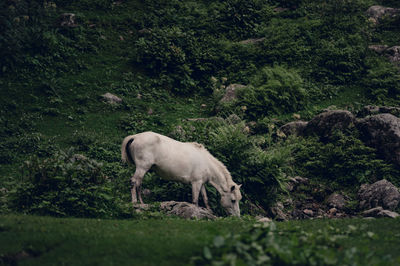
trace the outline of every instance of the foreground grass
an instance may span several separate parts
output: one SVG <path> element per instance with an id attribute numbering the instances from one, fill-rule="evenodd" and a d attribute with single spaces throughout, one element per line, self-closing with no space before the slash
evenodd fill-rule
<path id="1" fill-rule="evenodd" d="M 225 235 L 229 233 L 244 233 L 251 224 L 253 220 L 224 219 L 213 221 L 190 221 L 172 218 L 139 220 L 112 220 L 61 218 L 16 215 L 0 216 L 0 263 L 6 264 L 33 265 L 185 265 L 190 264 L 191 257 L 201 255 L 203 251 L 203 247 L 210 244 L 216 235 Z M 292 239 L 299 227 L 306 232 L 315 232 L 330 226 L 336 228 L 338 232 L 346 230 L 351 224 L 356 230 L 342 242 L 338 252 L 355 247 L 359 251 L 374 255 L 370 265 L 383 265 L 384 257 L 391 257 L 390 261 L 395 265 L 400 262 L 400 224 L 398 219 L 379 219 L 375 220 L 353 219 L 341 220 L 318 220 L 296 221 L 277 223 L 277 227 L 282 238 L 287 236 L 289 231 Z"/>
<path id="2" fill-rule="evenodd" d="M 189 221 L 178 219 L 123 220 L 114 220 L 59 218 L 9 215 L 0 217 L 0 257 L 3 263 L 8 264 L 18 263 L 20 266 L 25 264 L 32 265 L 177 265 L 188 264 L 192 255 L 202 250 L 203 246 L 207 244 L 218 234 L 225 234 L 231 231 L 242 231 L 246 223 L 240 220 L 233 220 L 229 219 L 211 222 L 207 221 Z"/>

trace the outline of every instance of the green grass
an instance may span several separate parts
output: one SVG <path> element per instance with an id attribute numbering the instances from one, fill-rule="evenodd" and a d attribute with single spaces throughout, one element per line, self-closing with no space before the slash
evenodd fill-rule
<path id="1" fill-rule="evenodd" d="M 215 236 L 231 233 L 243 233 L 253 222 L 252 220 L 227 218 L 214 221 L 199 221 L 170 218 L 159 219 L 119 220 L 85 219 L 44 217 L 20 215 L 2 215 L 0 225 L 0 261 L 4 264 L 16 262 L 18 255 L 25 250 L 26 257 L 18 261 L 18 265 L 177 265 L 185 265 L 190 264 L 191 258 L 202 254 L 204 246 L 211 244 Z M 349 236 L 339 241 L 340 245 L 337 250 L 337 254 L 355 247 L 362 254 L 372 254 L 369 265 L 382 265 L 386 258 L 395 265 L 400 262 L 400 224 L 398 219 L 382 219 L 368 220 L 355 218 L 353 219 L 289 221 L 277 223 L 278 235 L 282 238 L 289 237 L 288 240 L 292 239 L 299 230 L 310 233 L 314 233 L 329 227 L 336 228 L 332 231 L 336 235 L 348 230 L 350 224 L 354 229 Z"/>
<path id="2" fill-rule="evenodd" d="M 190 263 L 190 257 L 201 251 L 203 246 L 209 243 L 215 235 L 242 231 L 246 224 L 243 220 L 227 219 L 215 221 L 188 221 L 174 218 L 142 220 L 111 220 L 89 219 L 67 219 L 31 216 L 11 215 L 1 217 L 0 236 L 0 256 L 4 263 L 7 258 L 11 258 L 23 250 L 35 257 L 28 258 L 20 261 L 20 265 L 57 265 L 61 264 L 70 265 L 182 265 Z"/>

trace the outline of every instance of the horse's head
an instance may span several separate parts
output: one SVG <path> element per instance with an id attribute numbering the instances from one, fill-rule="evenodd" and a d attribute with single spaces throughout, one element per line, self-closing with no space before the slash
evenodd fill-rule
<path id="1" fill-rule="evenodd" d="M 239 202 L 242 198 L 242 196 L 240 190 L 241 185 L 238 185 L 235 184 L 231 185 L 228 192 L 225 192 L 221 194 L 221 204 L 230 215 L 236 216 L 240 217 L 240 213 Z"/>

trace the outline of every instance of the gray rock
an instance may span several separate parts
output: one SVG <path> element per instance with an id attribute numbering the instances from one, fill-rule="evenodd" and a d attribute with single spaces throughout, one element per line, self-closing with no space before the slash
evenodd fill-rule
<path id="1" fill-rule="evenodd" d="M 362 215 L 366 217 L 383 217 L 396 218 L 400 216 L 398 213 L 392 211 L 386 210 L 381 207 L 376 207 L 362 212 Z"/>
<path id="2" fill-rule="evenodd" d="M 337 129 L 342 130 L 346 129 L 354 125 L 355 121 L 355 116 L 351 112 L 344 110 L 329 110 L 320 114 L 315 117 L 310 121 L 308 123 L 304 130 L 305 134 L 309 135 L 316 134 L 321 137 L 326 138 L 330 136 L 333 131 Z"/>
<path id="3" fill-rule="evenodd" d="M 105 93 L 102 97 L 107 103 L 112 104 L 117 104 L 122 103 L 122 99 L 117 96 L 110 93 Z"/>
<path id="4" fill-rule="evenodd" d="M 314 214 L 313 210 L 309 209 L 305 209 L 304 211 L 303 209 L 303 213 L 309 216 L 313 216 Z"/>
<path id="5" fill-rule="evenodd" d="M 65 13 L 61 14 L 59 19 L 60 21 L 60 25 L 64 27 L 75 27 L 79 26 L 75 23 L 75 19 L 76 15 L 73 13 Z"/>
<path id="6" fill-rule="evenodd" d="M 261 216 L 257 216 L 256 219 L 258 222 L 263 223 L 268 223 L 272 221 L 272 219 L 270 218 Z"/>
<path id="7" fill-rule="evenodd" d="M 391 114 L 386 113 L 367 117 L 363 119 L 357 121 L 356 125 L 360 132 L 360 136 L 363 141 L 369 146 L 376 148 L 379 154 L 387 160 L 392 162 L 400 166 L 400 118 L 397 117 Z"/>
<path id="8" fill-rule="evenodd" d="M 394 46 L 385 50 L 385 55 L 388 57 L 389 61 L 396 65 L 400 65 L 400 46 Z"/>
<path id="9" fill-rule="evenodd" d="M 308 122 L 304 121 L 292 121 L 294 122 L 290 122 L 282 126 L 279 130 L 281 131 L 287 136 L 291 135 L 302 136 L 305 128 L 307 127 Z"/>
<path id="10" fill-rule="evenodd" d="M 299 177 L 301 176 L 298 176 L 294 177 L 290 177 L 286 185 L 286 189 L 287 187 L 288 191 L 292 191 L 296 189 L 296 188 L 299 184 L 303 184 L 308 183 L 308 179 L 307 178 Z"/>
<path id="11" fill-rule="evenodd" d="M 344 196 L 340 194 L 336 193 L 332 193 L 327 199 L 326 202 L 329 208 L 335 208 L 339 210 L 343 210 L 344 209 L 346 204 L 346 200 Z"/>
<path id="12" fill-rule="evenodd" d="M 241 44 L 258 44 L 263 42 L 266 38 L 264 37 L 262 38 L 256 38 L 244 40 L 239 42 Z"/>
<path id="13" fill-rule="evenodd" d="M 284 213 L 284 207 L 282 203 L 278 202 L 274 205 L 274 206 L 270 208 L 270 210 L 276 220 L 280 221 L 284 221 L 288 220 L 288 216 Z"/>
<path id="14" fill-rule="evenodd" d="M 386 7 L 378 5 L 376 5 L 369 7 L 366 13 L 367 13 L 367 16 L 369 16 L 371 21 L 376 24 L 379 23 L 380 20 L 387 17 L 392 18 L 400 14 L 400 9 L 388 7 Z"/>
<path id="15" fill-rule="evenodd" d="M 361 185 L 359 192 L 358 190 L 358 195 L 360 203 L 360 209 L 369 209 L 377 207 L 382 207 L 389 210 L 395 210 L 400 202 L 400 194 L 397 188 L 391 183 L 384 179 L 372 184 L 365 184 Z"/>
<path id="16" fill-rule="evenodd" d="M 246 87 L 245 85 L 239 84 L 231 84 L 227 86 L 225 90 L 225 94 L 224 95 L 220 101 L 220 103 L 224 103 L 231 102 L 237 99 L 237 91 L 238 89 Z"/>
<path id="17" fill-rule="evenodd" d="M 368 47 L 369 49 L 374 51 L 378 53 L 379 54 L 381 54 L 389 48 L 389 46 L 387 45 L 369 45 Z"/>
<path id="18" fill-rule="evenodd" d="M 168 202 L 161 202 L 160 209 L 170 215 L 176 215 L 183 218 L 188 219 L 216 219 L 216 216 L 211 213 L 211 211 L 210 211 L 205 208 L 199 207 L 193 204 L 186 202 L 166 201 Z"/>

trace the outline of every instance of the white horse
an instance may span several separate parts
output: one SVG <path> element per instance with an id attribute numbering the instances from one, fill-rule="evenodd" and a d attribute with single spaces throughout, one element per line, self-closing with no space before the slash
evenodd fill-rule
<path id="1" fill-rule="evenodd" d="M 183 143 L 162 135 L 152 132 L 145 132 L 125 137 L 122 143 L 121 152 L 121 156 L 123 161 L 129 164 L 135 164 L 136 168 L 135 172 L 131 179 L 131 187 L 132 203 L 137 204 L 137 194 L 142 205 L 141 186 L 142 180 L 147 171 L 153 166 L 156 171 L 162 178 L 187 183 L 192 185 L 192 202 L 198 206 L 199 193 L 201 191 L 204 202 L 208 210 L 210 209 L 204 184 L 207 182 L 214 186 L 221 195 L 221 204 L 229 214 L 236 216 L 240 216 L 239 202 L 242 197 L 240 191 L 241 186 L 234 183 L 230 174 L 225 165 L 214 157 L 200 143 Z"/>

